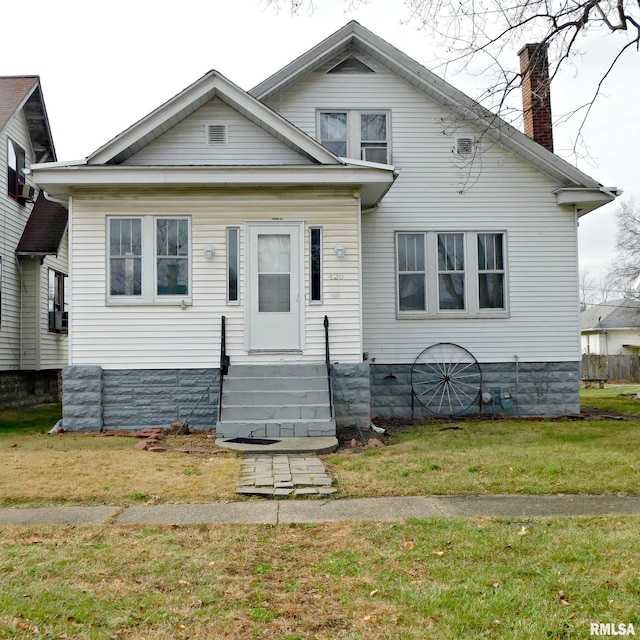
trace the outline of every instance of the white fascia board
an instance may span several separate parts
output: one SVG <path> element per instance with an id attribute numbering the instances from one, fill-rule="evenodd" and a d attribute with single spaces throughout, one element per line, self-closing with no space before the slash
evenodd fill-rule
<path id="1" fill-rule="evenodd" d="M 43 165 L 33 173 L 34 181 L 55 198 L 68 197 L 74 188 L 85 187 L 118 187 L 155 185 L 178 186 L 281 186 L 348 186 L 359 187 L 367 191 L 367 207 L 373 199 L 378 201 L 391 186 L 396 176 L 393 170 L 381 168 L 351 167 L 340 165 L 323 165 L 232 167 L 168 167 L 100 166 L 50 167 Z"/>
<path id="2" fill-rule="evenodd" d="M 221 96 L 224 101 L 237 110 L 246 112 L 252 121 L 266 130 L 271 130 L 289 142 L 295 147 L 320 163 L 325 164 L 338 164 L 342 161 L 319 143 L 270 108 L 261 103 L 244 91 L 234 86 L 237 91 Z"/>
<path id="3" fill-rule="evenodd" d="M 571 188 L 561 188 L 553 192 L 556 197 L 556 201 L 558 205 L 568 205 L 576 207 L 579 218 L 580 217 L 612 201 L 623 192 L 614 187 L 582 188 Z"/>
<path id="4" fill-rule="evenodd" d="M 291 144 L 321 163 L 338 164 L 337 158 L 321 145 L 269 108 L 258 101 L 217 71 L 211 71 L 179 94 L 136 123 L 88 157 L 87 162 L 93 165 L 105 164 L 134 144 L 148 136 L 154 136 L 168 120 L 183 113 L 185 117 L 194 110 L 193 105 L 202 100 L 207 101 L 217 96 L 235 108 L 248 114 L 254 122 L 265 129 L 271 128 Z"/>
<path id="5" fill-rule="evenodd" d="M 298 78 L 315 68 L 331 55 L 336 55 L 349 44 L 354 43 L 393 72 L 464 120 L 521 157 L 538 169 L 563 185 L 599 188 L 601 184 L 563 159 L 541 146 L 516 128 L 395 47 L 356 22 L 351 22 L 251 90 L 250 94 L 264 101 Z"/>

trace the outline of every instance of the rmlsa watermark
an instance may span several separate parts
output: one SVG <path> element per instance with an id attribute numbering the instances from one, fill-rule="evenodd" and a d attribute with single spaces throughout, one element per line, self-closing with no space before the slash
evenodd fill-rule
<path id="1" fill-rule="evenodd" d="M 623 623 L 590 623 L 590 636 L 635 636 L 635 629 L 632 623 L 627 624 Z"/>

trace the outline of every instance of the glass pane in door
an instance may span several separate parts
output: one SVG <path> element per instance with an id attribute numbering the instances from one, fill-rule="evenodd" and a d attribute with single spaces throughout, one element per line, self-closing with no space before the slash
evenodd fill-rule
<path id="1" fill-rule="evenodd" d="M 289 234 L 258 234 L 258 312 L 289 312 L 291 305 L 290 285 L 291 281 L 291 251 Z"/>

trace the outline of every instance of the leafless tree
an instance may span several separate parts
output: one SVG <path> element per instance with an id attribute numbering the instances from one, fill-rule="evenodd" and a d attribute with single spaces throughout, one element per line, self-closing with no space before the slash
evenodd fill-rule
<path id="1" fill-rule="evenodd" d="M 637 297 L 640 281 L 640 210 L 634 200 L 621 201 L 617 208 L 616 213 L 618 228 L 616 239 L 616 257 L 612 272 L 618 289 L 624 291 L 626 295 Z"/>
<path id="2" fill-rule="evenodd" d="M 580 310 L 583 311 L 591 306 L 607 301 L 612 297 L 621 297 L 615 294 L 615 283 L 609 271 L 600 276 L 595 274 L 589 266 L 580 268 L 579 277 L 580 301 Z"/>
<path id="3" fill-rule="evenodd" d="M 579 68 L 587 36 L 615 34 L 619 41 L 609 60 L 605 60 L 602 73 L 585 102 L 574 106 L 570 113 L 562 114 L 562 119 L 576 116 L 578 120 L 574 142 L 574 152 L 584 148 L 582 130 L 592 108 L 613 70 L 627 52 L 640 47 L 640 0 L 482 0 L 403 0 L 406 10 L 405 23 L 419 28 L 446 53 L 444 76 L 449 64 L 463 65 L 468 71 L 492 78 L 492 84 L 477 100 L 487 108 L 512 122 L 517 120 L 521 104 L 509 99 L 511 92 L 521 86 L 522 77 L 529 70 L 513 68 L 514 53 L 526 42 L 535 42 L 546 45 L 549 58 L 549 72 L 551 81 L 565 67 Z M 322 5 L 325 0 L 261 0 L 263 5 L 298 13 L 304 10 L 312 11 Z M 344 0 L 346 10 L 374 0 Z"/>

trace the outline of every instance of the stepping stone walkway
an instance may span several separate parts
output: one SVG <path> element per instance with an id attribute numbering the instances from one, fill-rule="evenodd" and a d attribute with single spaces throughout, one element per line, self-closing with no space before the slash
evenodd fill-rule
<path id="1" fill-rule="evenodd" d="M 332 482 L 322 461 L 316 456 L 298 454 L 294 455 L 263 454 L 242 458 L 241 477 L 236 493 L 244 495 L 255 495 L 279 497 L 293 495 L 297 497 L 306 496 L 330 496 L 338 491 L 331 486 Z"/>

